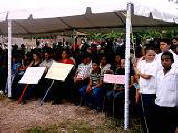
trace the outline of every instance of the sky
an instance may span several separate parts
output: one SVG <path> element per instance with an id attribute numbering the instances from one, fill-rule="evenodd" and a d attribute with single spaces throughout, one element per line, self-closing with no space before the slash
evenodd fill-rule
<path id="1" fill-rule="evenodd" d="M 141 11 L 145 10 L 146 14 L 148 14 L 147 9 L 152 12 L 155 8 L 162 12 L 166 11 L 168 14 L 168 12 L 172 14 L 173 13 L 177 15 L 177 9 L 173 9 L 172 7 L 173 5 L 169 2 L 168 4 L 168 0 L 0 0 L 0 20 L 4 20 L 6 17 L 6 11 L 10 11 L 8 18 L 15 19 L 24 19 L 29 17 L 29 14 L 33 14 L 33 18 L 46 18 L 50 17 L 67 16 L 85 14 L 86 8 L 87 7 L 91 7 L 93 13 L 110 12 L 117 10 L 126 10 L 126 2 L 128 1 L 132 1 L 135 3 L 140 4 L 145 6 L 137 6 L 140 12 Z"/>
<path id="2" fill-rule="evenodd" d="M 81 2 L 79 1 L 85 1 L 85 2 L 89 0 L 72 0 L 72 2 L 71 4 L 71 0 L 0 0 L 0 12 L 6 11 L 8 10 L 12 10 L 28 8 L 39 8 L 52 7 L 56 7 L 61 4 L 65 6 L 71 5 L 69 6 L 76 6 L 74 5 Z M 157 2 L 163 4 L 168 2 L 168 0 L 144 0 L 140 0 L 140 2 L 146 2 L 151 5 L 155 6 L 153 5 L 155 4 L 151 4 Z M 101 2 L 104 0 L 97 0 Z M 149 1 L 149 3 L 148 2 Z"/>

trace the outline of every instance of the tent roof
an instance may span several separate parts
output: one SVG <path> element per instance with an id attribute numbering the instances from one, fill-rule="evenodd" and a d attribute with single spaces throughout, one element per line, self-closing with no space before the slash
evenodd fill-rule
<path id="1" fill-rule="evenodd" d="M 77 6 L 73 7 L 69 6 L 52 9 L 38 10 L 40 9 L 32 10 L 22 10 L 11 12 L 9 12 L 7 16 L 6 12 L 0 14 L 0 18 L 3 22 L 0 22 L 0 34 L 7 34 L 7 23 L 6 19 L 13 19 L 12 24 L 12 31 L 13 35 L 28 35 L 48 33 L 62 32 L 63 31 L 76 29 L 76 30 L 104 28 L 121 28 L 125 27 L 126 19 L 126 7 L 127 3 L 123 0 L 114 0 L 110 1 L 106 0 L 101 1 L 97 0 L 95 2 L 91 0 L 87 0 L 84 2 Z M 170 8 L 173 11 L 164 12 L 161 8 L 156 10 L 156 9 L 146 6 L 139 5 L 137 1 L 134 4 L 134 15 L 132 15 L 132 27 L 161 27 L 166 26 L 168 27 L 173 26 L 177 26 L 175 23 L 176 18 L 178 18 L 178 12 Z M 86 9 L 87 6 L 90 6 L 91 8 Z M 169 10 L 169 5 L 167 7 Z M 69 1 L 71 0 L 66 0 Z M 157 18 L 155 19 L 152 18 Z"/>

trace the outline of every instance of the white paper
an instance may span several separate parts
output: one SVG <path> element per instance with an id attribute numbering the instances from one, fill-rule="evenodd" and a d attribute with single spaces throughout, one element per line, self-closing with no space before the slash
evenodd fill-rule
<path id="1" fill-rule="evenodd" d="M 66 78 L 70 72 L 74 65 L 69 64 L 57 63 L 54 62 L 50 68 L 45 78 L 57 80 L 60 80 L 65 81 Z"/>
<path id="2" fill-rule="evenodd" d="M 21 84 L 38 84 L 38 83 L 42 76 L 46 68 L 44 67 L 28 67 L 25 72 L 25 73 L 22 78 L 19 82 Z"/>
<path id="3" fill-rule="evenodd" d="M 104 82 L 107 83 L 121 84 L 124 84 L 125 82 L 125 75 L 118 75 L 108 74 L 104 74 Z"/>

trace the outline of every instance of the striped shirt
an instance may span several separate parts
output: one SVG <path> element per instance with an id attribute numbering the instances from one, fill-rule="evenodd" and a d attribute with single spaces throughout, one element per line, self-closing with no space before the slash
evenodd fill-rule
<path id="1" fill-rule="evenodd" d="M 91 73 L 90 76 L 91 81 L 92 79 L 92 86 L 96 86 L 99 81 L 103 79 L 104 75 L 103 76 L 100 72 L 99 74 L 95 73 Z"/>

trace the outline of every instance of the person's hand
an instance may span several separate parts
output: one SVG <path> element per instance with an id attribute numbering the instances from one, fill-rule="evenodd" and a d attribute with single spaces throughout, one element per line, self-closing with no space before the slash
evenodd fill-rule
<path id="1" fill-rule="evenodd" d="M 140 59 L 145 60 L 145 56 L 141 56 L 143 57 Z"/>
<path id="2" fill-rule="evenodd" d="M 138 77 L 139 75 L 140 77 L 141 73 L 138 69 L 136 73 Z"/>
<path id="3" fill-rule="evenodd" d="M 83 80 L 84 79 L 80 78 L 74 77 L 74 81 L 75 83 Z"/>
<path id="4" fill-rule="evenodd" d="M 114 72 L 111 70 L 106 70 L 106 74 L 112 74 Z"/>
<path id="5" fill-rule="evenodd" d="M 92 87 L 87 87 L 86 91 L 87 93 L 91 93 Z"/>

